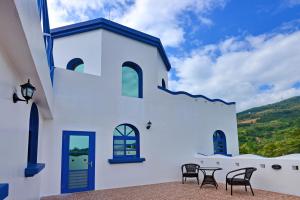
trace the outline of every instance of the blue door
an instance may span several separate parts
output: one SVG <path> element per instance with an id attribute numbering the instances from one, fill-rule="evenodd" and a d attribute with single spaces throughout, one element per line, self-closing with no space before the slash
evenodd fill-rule
<path id="1" fill-rule="evenodd" d="M 62 146 L 62 154 L 61 187 L 61 193 L 68 193 L 84 191 L 94 190 L 95 178 L 95 132 L 71 131 L 63 131 Z"/>

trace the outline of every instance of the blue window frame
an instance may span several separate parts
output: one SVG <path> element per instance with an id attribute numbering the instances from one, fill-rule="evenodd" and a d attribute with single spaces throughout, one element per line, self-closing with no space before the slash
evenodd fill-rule
<path id="1" fill-rule="evenodd" d="M 121 124 L 114 129 L 113 136 L 113 159 L 109 159 L 109 162 L 113 164 L 114 163 L 123 163 L 138 162 L 142 162 L 146 160 L 144 158 L 140 158 L 140 151 L 139 134 L 138 129 L 134 126 L 130 124 Z"/>
<path id="2" fill-rule="evenodd" d="M 214 150 L 214 154 L 218 154 L 227 155 L 227 154 L 226 137 L 223 131 L 219 130 L 215 131 L 213 136 Z"/>
<path id="3" fill-rule="evenodd" d="M 83 73 L 84 71 L 84 63 L 82 59 L 78 58 L 73 58 L 73 59 L 69 61 L 67 65 L 67 69 L 70 70 Z"/>
<path id="4" fill-rule="evenodd" d="M 31 177 L 40 172 L 45 166 L 45 164 L 41 163 L 37 163 L 38 145 L 39 124 L 39 116 L 37 104 L 33 103 L 31 109 L 30 113 L 29 130 L 28 149 L 27 166 L 25 169 L 25 177 Z"/>
<path id="5" fill-rule="evenodd" d="M 124 62 L 122 66 L 122 95 L 125 96 L 140 98 L 143 98 L 143 77 L 142 70 L 136 63 L 130 62 Z"/>

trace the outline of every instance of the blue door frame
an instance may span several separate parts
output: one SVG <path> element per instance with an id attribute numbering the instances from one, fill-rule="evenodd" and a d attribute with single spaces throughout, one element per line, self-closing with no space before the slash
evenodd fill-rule
<path id="1" fill-rule="evenodd" d="M 61 193 L 68 193 L 85 191 L 94 190 L 95 188 L 95 132 L 77 131 L 63 131 L 62 138 L 62 153 L 61 174 Z M 88 136 L 89 140 L 88 155 L 88 169 L 86 170 L 88 175 L 87 176 L 87 185 L 86 187 L 76 188 L 69 188 L 69 176 L 70 172 L 69 167 L 69 160 L 70 136 Z"/>

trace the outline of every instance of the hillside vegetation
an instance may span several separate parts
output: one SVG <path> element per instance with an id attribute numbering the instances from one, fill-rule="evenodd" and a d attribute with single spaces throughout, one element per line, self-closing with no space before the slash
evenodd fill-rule
<path id="1" fill-rule="evenodd" d="M 268 157 L 272 157 L 295 153 L 300 153 L 300 96 L 296 97 L 290 98 L 280 102 L 264 106 L 254 108 L 241 112 L 237 114 L 238 122 L 238 126 L 240 149 L 240 154 L 255 154 Z"/>

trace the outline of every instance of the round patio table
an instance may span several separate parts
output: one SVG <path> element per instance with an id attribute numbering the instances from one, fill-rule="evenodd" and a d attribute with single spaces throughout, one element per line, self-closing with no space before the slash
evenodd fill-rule
<path id="1" fill-rule="evenodd" d="M 222 168 L 216 167 L 200 167 L 199 169 L 201 170 L 204 176 L 202 183 L 200 187 L 200 189 L 203 185 L 207 184 L 214 185 L 216 188 L 217 190 L 218 186 L 218 185 L 214 177 L 214 173 L 219 170 L 222 170 Z"/>

